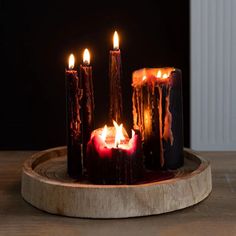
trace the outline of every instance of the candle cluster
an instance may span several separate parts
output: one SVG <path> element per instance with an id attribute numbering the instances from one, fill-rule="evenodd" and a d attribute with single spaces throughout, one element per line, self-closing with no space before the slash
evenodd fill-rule
<path id="1" fill-rule="evenodd" d="M 79 66 L 78 71 L 75 67 L 75 59 L 72 53 L 69 58 L 68 69 L 66 69 L 66 79 L 67 101 L 67 128 L 68 166 L 68 174 L 72 177 L 76 178 L 81 176 L 83 168 L 86 169 L 86 164 L 88 160 L 87 155 L 87 145 L 94 127 L 94 96 L 93 92 L 92 69 L 90 62 L 90 54 L 87 48 L 85 49 L 83 55 L 83 63 Z M 121 121 L 122 107 L 121 82 L 121 53 L 119 47 L 119 40 L 118 33 L 115 31 L 113 38 L 113 50 L 110 51 L 109 66 L 110 95 L 111 94 L 110 98 L 110 118 L 119 122 Z"/>
<path id="2" fill-rule="evenodd" d="M 69 58 L 68 69 L 66 69 L 66 81 L 67 103 L 67 136 L 68 158 L 68 173 L 71 177 L 76 178 L 80 177 L 82 173 L 83 165 L 82 157 L 86 157 L 86 146 L 89 139 L 92 131 L 94 127 L 94 98 L 93 93 L 92 72 L 92 68 L 90 65 L 90 54 L 87 48 L 86 50 L 85 48 L 83 56 L 83 62 L 80 66 L 78 71 L 75 67 L 75 58 L 72 53 Z"/>
<path id="3" fill-rule="evenodd" d="M 123 122 L 122 115 L 123 114 L 121 80 L 121 52 L 119 48 L 119 40 L 118 33 L 115 31 L 113 38 L 113 48 L 109 54 L 109 82 L 110 86 L 109 93 L 109 113 L 110 121 L 113 121 L 113 127 L 105 125 L 104 128 L 99 128 L 94 131 L 94 100 L 92 74 L 92 68 L 90 65 L 90 52 L 85 48 L 82 62 L 77 71 L 75 68 L 75 59 L 72 54 L 69 59 L 68 69 L 66 70 L 67 98 L 67 130 L 68 136 L 67 140 L 68 150 L 68 173 L 71 177 L 76 178 L 80 177 L 86 169 L 86 174 L 92 183 L 101 184 L 132 184 L 136 183 L 144 177 L 148 170 L 157 171 L 179 168 L 183 163 L 183 135 L 182 112 L 182 86 L 181 71 L 173 67 L 141 69 L 133 72 L 132 80 L 133 94 L 132 98 L 133 108 L 133 123 L 132 138 L 129 137 L 121 122 Z"/>

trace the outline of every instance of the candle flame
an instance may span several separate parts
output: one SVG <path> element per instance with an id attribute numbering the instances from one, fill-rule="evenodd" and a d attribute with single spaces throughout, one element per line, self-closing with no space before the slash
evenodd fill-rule
<path id="1" fill-rule="evenodd" d="M 168 74 L 164 73 L 166 74 L 163 74 L 162 79 L 165 79 L 169 77 Z"/>
<path id="2" fill-rule="evenodd" d="M 105 142 L 107 135 L 107 130 L 108 132 L 107 125 L 105 125 L 102 131 L 101 138 L 104 142 Z"/>
<path id="3" fill-rule="evenodd" d="M 143 81 L 146 80 L 147 76 L 145 74 L 142 79 Z"/>
<path id="4" fill-rule="evenodd" d="M 135 133 L 135 132 L 132 128 L 132 139 L 134 137 Z"/>
<path id="5" fill-rule="evenodd" d="M 75 59 L 73 54 L 70 54 L 69 59 L 69 69 L 73 69 L 74 68 L 75 60 Z"/>
<path id="6" fill-rule="evenodd" d="M 123 127 L 123 124 L 118 125 L 113 119 L 113 124 L 116 130 L 115 141 L 115 147 L 119 147 L 117 146 L 119 145 L 121 140 L 125 140 L 125 139 L 124 135 L 122 131 Z"/>
<path id="7" fill-rule="evenodd" d="M 161 70 L 158 70 L 157 74 L 157 78 L 161 78 L 162 72 L 161 74 Z"/>
<path id="8" fill-rule="evenodd" d="M 87 65 L 91 64 L 90 63 L 90 54 L 88 49 L 86 48 L 83 53 L 83 63 Z"/>
<path id="9" fill-rule="evenodd" d="M 118 50 L 119 48 L 119 37 L 117 31 L 115 31 L 113 37 L 113 48 L 114 50 Z"/>

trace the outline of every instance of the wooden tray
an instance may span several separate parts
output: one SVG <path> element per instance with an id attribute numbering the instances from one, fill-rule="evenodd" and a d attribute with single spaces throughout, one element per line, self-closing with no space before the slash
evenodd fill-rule
<path id="1" fill-rule="evenodd" d="M 208 196 L 212 189 L 212 180 L 210 163 L 189 149 L 184 150 L 185 163 L 183 167 L 173 172 L 175 176 L 170 179 L 133 185 L 94 185 L 85 180 L 77 182 L 69 177 L 66 172 L 66 147 L 59 147 L 39 152 L 35 154 L 24 163 L 22 174 L 22 185 L 21 192 L 24 199 L 31 204 L 36 207 L 47 212 L 66 216 L 92 218 L 124 218 L 160 214 L 185 208 L 200 202 Z"/>

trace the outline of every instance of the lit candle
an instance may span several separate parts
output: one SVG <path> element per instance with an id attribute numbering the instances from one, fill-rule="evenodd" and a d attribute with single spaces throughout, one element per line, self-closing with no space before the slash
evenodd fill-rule
<path id="1" fill-rule="evenodd" d="M 175 169 L 183 165 L 183 144 L 182 101 L 182 86 L 181 71 L 174 68 L 159 68 L 155 69 L 143 69 L 133 72 L 133 109 L 134 129 L 140 130 L 142 136 L 145 160 L 145 166 L 149 169 L 156 170 L 162 168 L 171 169 Z"/>
<path id="2" fill-rule="evenodd" d="M 83 126 L 82 130 L 83 134 L 83 163 L 86 168 L 86 150 L 87 144 L 90 138 L 91 133 L 94 128 L 94 94 L 93 90 L 92 71 L 92 67 L 90 64 L 90 53 L 88 49 L 86 48 L 83 53 L 83 63 L 80 67 L 80 76 L 82 83 L 83 93 L 82 106 Z"/>
<path id="3" fill-rule="evenodd" d="M 119 47 L 119 39 L 117 31 L 116 30 L 113 36 L 113 50 L 110 50 L 109 65 L 109 75 L 110 93 L 110 97 L 109 95 L 110 101 L 110 109 L 109 107 L 110 120 L 115 120 L 119 123 L 122 119 L 122 113 L 123 109 L 122 102 L 121 79 L 121 53 Z"/>
<path id="4" fill-rule="evenodd" d="M 88 169 L 88 174 L 90 179 L 93 183 L 102 184 L 132 184 L 138 181 L 142 177 L 143 173 L 143 161 L 142 146 L 140 136 L 132 131 L 132 136 L 130 140 L 128 136 L 122 125 L 118 125 L 117 123 L 113 121 L 114 127 L 106 127 L 98 129 L 93 132 L 90 140 L 87 147 Z"/>
<path id="5" fill-rule="evenodd" d="M 66 101 L 67 109 L 67 113 L 66 111 L 67 117 L 67 160 L 68 174 L 74 178 L 78 178 L 82 173 L 81 149 L 82 140 L 81 119 L 81 105 L 82 91 L 79 87 L 80 82 L 77 71 L 74 69 L 75 65 L 75 59 L 72 53 L 69 58 L 69 63 L 68 68 L 65 72 L 66 76 L 66 93 L 67 103 Z"/>

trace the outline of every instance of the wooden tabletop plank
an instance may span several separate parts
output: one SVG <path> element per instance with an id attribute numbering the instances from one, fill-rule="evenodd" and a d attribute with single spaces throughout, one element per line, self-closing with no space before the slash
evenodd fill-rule
<path id="1" fill-rule="evenodd" d="M 33 207 L 23 200 L 20 193 L 21 168 L 24 161 L 35 152 L 29 151 L 0 151 L 0 235 L 62 235 L 110 235 L 114 236 L 119 235 L 133 235 L 137 236 L 142 235 L 182 235 L 180 236 L 189 235 L 236 235 L 236 152 L 202 152 L 201 155 L 211 161 L 213 178 L 213 189 L 211 194 L 206 200 L 195 206 L 182 210 L 162 215 L 127 219 L 105 220 L 96 220 L 72 218 L 52 215 L 41 211 Z"/>

